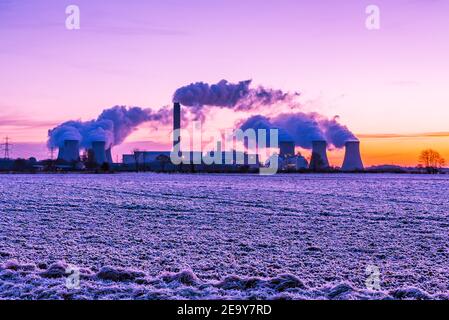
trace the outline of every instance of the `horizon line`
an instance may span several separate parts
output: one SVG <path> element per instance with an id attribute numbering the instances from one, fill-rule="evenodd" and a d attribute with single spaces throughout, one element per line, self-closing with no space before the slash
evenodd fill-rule
<path id="1" fill-rule="evenodd" d="M 435 132 L 431 132 L 411 133 L 377 133 L 361 134 L 357 134 L 355 135 L 359 138 L 366 139 L 382 139 L 403 138 L 411 138 L 440 137 L 449 137 L 449 132 L 439 131 Z"/>
<path id="2" fill-rule="evenodd" d="M 430 132 L 410 133 L 365 133 L 355 134 L 357 138 L 364 139 L 384 139 L 405 138 L 424 138 L 428 137 L 432 138 L 445 137 L 449 137 L 449 132 L 439 131 L 434 132 Z M 46 144 L 46 141 L 38 141 L 20 140 L 16 140 L 16 143 L 25 144 Z M 159 143 L 151 140 L 137 140 L 133 141 L 126 141 L 121 144 L 134 143 L 149 143 L 147 142 Z M 13 143 L 14 139 L 13 135 L 7 135 Z"/>

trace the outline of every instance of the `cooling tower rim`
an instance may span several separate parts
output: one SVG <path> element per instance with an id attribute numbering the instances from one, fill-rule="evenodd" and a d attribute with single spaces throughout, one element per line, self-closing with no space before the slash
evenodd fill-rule
<path id="1" fill-rule="evenodd" d="M 87 149 L 93 149 L 95 147 L 104 147 L 105 150 L 107 150 L 113 147 L 112 144 L 109 146 L 107 145 L 107 141 L 105 140 L 98 140 L 94 141 L 91 141 Z"/>
<path id="2" fill-rule="evenodd" d="M 76 142 L 74 143 L 80 144 L 81 142 L 81 140 L 71 139 L 65 139 L 67 140 L 63 140 L 62 143 L 59 143 L 55 145 L 55 147 L 60 148 L 65 148 L 66 146 L 66 144 Z"/>
<path id="3" fill-rule="evenodd" d="M 360 140 L 352 139 L 350 140 L 348 140 L 344 143 L 347 144 L 360 144 Z"/>

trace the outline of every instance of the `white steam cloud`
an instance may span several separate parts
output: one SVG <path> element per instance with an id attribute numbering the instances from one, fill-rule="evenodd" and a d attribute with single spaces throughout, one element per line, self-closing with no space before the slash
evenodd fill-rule
<path id="1" fill-rule="evenodd" d="M 312 149 L 312 141 L 324 140 L 337 148 L 342 148 L 348 140 L 357 140 L 354 134 L 345 126 L 338 122 L 338 117 L 331 119 L 326 118 L 318 113 L 307 113 L 297 112 L 299 113 L 284 114 L 274 117 L 268 117 L 260 115 L 253 116 L 241 123 L 240 128 L 243 130 L 252 129 L 256 130 L 261 129 L 279 129 L 279 133 L 280 141 L 293 141 L 298 146 L 307 149 Z"/>
<path id="2" fill-rule="evenodd" d="M 176 90 L 173 96 L 173 100 L 188 108 L 196 119 L 204 120 L 207 109 L 215 107 L 232 109 L 237 112 L 258 113 L 240 124 L 241 129 L 280 129 L 280 140 L 294 141 L 296 145 L 305 148 L 311 148 L 314 140 L 325 140 L 336 148 L 342 148 L 347 141 L 357 139 L 353 133 L 345 126 L 339 123 L 338 117 L 330 119 L 316 113 L 293 112 L 274 116 L 267 116 L 262 114 L 276 114 L 276 106 L 287 106 L 292 111 L 300 106 L 296 99 L 300 94 L 262 87 L 251 88 L 251 80 L 241 81 L 237 83 L 233 83 L 223 80 L 215 84 L 210 84 L 199 82 L 184 86 Z M 142 123 L 153 121 L 163 125 L 169 124 L 172 118 L 172 109 L 168 106 L 162 108 L 157 111 L 136 107 L 115 106 L 102 112 L 96 120 L 86 121 L 68 121 L 49 131 L 48 145 L 50 148 L 63 147 L 65 140 L 75 140 L 80 142 L 80 146 L 84 148 L 90 148 L 93 141 L 104 141 L 107 148 L 121 144 Z"/>
<path id="3" fill-rule="evenodd" d="M 167 124 L 171 116 L 169 108 L 165 107 L 154 113 L 151 109 L 145 109 L 137 107 L 114 106 L 116 107 L 104 110 L 96 120 L 86 121 L 69 121 L 62 124 L 53 129 L 49 130 L 48 146 L 51 148 L 62 147 L 65 140 L 75 140 L 80 142 L 81 147 L 86 148 L 90 148 L 93 141 L 101 141 L 105 142 L 107 148 L 120 144 L 140 125 L 145 122 L 154 121 Z"/>
<path id="4" fill-rule="evenodd" d="M 251 80 L 242 81 L 237 83 L 231 83 L 226 80 L 222 80 L 216 84 L 209 84 L 202 82 L 193 83 L 189 85 L 177 89 L 173 96 L 173 102 L 178 102 L 184 106 L 189 107 L 196 118 L 204 120 L 204 108 L 211 107 L 230 108 L 236 111 L 253 111 L 266 106 L 271 106 L 279 103 L 290 104 L 300 94 L 296 93 L 286 93 L 280 90 L 271 89 L 260 86 L 256 88 L 250 88 Z"/>

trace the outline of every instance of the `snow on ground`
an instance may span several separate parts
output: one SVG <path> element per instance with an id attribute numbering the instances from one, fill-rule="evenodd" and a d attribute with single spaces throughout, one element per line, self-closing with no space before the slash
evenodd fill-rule
<path id="1" fill-rule="evenodd" d="M 125 174 L 112 176 L 92 175 L 34 175 L 0 176 L 0 299 L 449 299 L 449 177 L 394 175 L 282 175 L 270 177 L 239 175 L 181 175 Z M 365 283 L 367 266 L 377 266 L 380 271 L 380 291 L 368 290 Z M 80 268 L 80 289 L 68 289 L 66 269 L 69 264 Z"/>

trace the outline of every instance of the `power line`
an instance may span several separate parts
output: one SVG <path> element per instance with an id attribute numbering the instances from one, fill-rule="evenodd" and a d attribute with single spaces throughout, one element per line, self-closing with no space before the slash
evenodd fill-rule
<path id="1" fill-rule="evenodd" d="M 4 158 L 5 160 L 9 160 L 10 158 L 10 154 L 12 143 L 11 145 L 9 137 L 5 137 L 4 143 L 2 145 L 1 143 L 1 148 L 4 152 Z"/>

